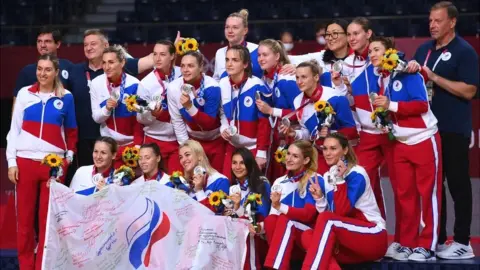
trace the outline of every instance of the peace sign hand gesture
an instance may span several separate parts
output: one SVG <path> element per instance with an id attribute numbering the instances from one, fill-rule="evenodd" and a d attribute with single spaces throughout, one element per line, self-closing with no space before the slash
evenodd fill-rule
<path id="1" fill-rule="evenodd" d="M 309 185 L 309 190 L 312 195 L 312 197 L 316 200 L 318 200 L 322 198 L 323 197 L 323 193 L 318 182 L 318 178 L 316 176 L 314 181 L 312 178 L 309 178 L 310 186 Z"/>

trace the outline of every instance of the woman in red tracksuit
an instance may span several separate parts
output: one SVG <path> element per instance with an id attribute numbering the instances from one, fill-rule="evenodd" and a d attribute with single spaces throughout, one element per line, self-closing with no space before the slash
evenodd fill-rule
<path id="1" fill-rule="evenodd" d="M 249 226 L 250 234 L 247 240 L 247 253 L 244 266 L 244 270 L 257 269 L 261 269 L 266 256 L 267 244 L 264 237 L 265 233 L 264 226 L 264 220 L 270 210 L 270 185 L 267 179 L 262 176 L 254 157 L 252 153 L 247 148 L 243 147 L 234 150 L 231 161 L 231 166 L 232 183 L 236 183 L 230 187 L 230 197 L 234 205 L 232 210 L 240 218 L 248 219 L 253 223 L 253 218 L 249 216 L 248 205 L 245 207 L 245 202 L 250 194 L 259 194 L 261 197 L 261 204 L 258 204 L 255 216 L 256 227 L 251 223 Z"/>
<path id="2" fill-rule="evenodd" d="M 382 258 L 386 251 L 388 242 L 385 222 L 381 215 L 377 204 L 365 169 L 357 164 L 356 156 L 347 138 L 341 133 L 328 134 L 323 145 L 323 152 L 327 163 L 331 168 L 320 181 L 311 183 L 310 191 L 316 202 L 316 208 L 319 213 L 314 230 L 306 231 L 302 237 L 302 242 L 307 243 L 308 250 L 303 265 L 302 269 L 340 269 L 339 263 L 350 264 L 374 261 Z"/>
<path id="3" fill-rule="evenodd" d="M 288 115 L 294 110 L 294 106 L 293 102 L 295 98 L 300 92 L 296 84 L 294 75 L 289 75 L 281 74 L 281 70 L 283 66 L 290 63 L 287 55 L 281 43 L 272 39 L 267 39 L 260 42 L 258 49 L 258 61 L 264 73 L 263 80 L 268 90 L 270 98 L 268 102 L 258 99 L 256 104 L 260 111 L 265 114 L 270 116 L 269 119 L 272 130 L 272 144 L 270 149 L 269 166 L 267 176 L 271 179 L 275 179 L 285 174 L 284 165 L 275 161 L 274 154 L 279 146 L 288 143 L 284 135 L 279 133 L 278 129 L 283 117 L 291 117 L 291 120 L 296 119 L 295 115 Z"/>
<path id="4" fill-rule="evenodd" d="M 137 94 L 137 88 L 139 83 L 138 79 L 124 72 L 125 56 L 122 47 L 112 46 L 105 49 L 103 53 L 103 69 L 105 73 L 92 80 L 90 89 L 92 112 L 93 120 L 100 125 L 100 132 L 102 136 L 112 137 L 119 144 L 118 155 L 116 156 L 115 167 L 119 167 L 123 165 L 122 156 L 124 149 L 128 146 L 133 146 L 134 141 L 134 137 L 142 138 L 143 134 L 140 126 L 136 119 L 136 112 L 127 110 L 126 99 L 130 96 Z"/>
<path id="5" fill-rule="evenodd" d="M 317 150 L 309 141 L 299 140 L 291 144 L 288 149 L 286 160 L 286 166 L 288 173 L 275 181 L 272 187 L 271 197 L 271 208 L 269 216 L 265 219 L 264 224 L 265 231 L 269 247 L 265 263 L 265 266 L 276 269 L 290 269 L 290 263 L 292 255 L 301 259 L 304 250 L 307 245 L 302 236 L 305 230 L 310 230 L 317 214 L 315 207 L 315 201 L 309 190 L 310 183 L 309 179 L 313 178 L 316 181 L 323 181 L 322 175 L 317 174 Z"/>
<path id="6" fill-rule="evenodd" d="M 44 247 L 49 195 L 48 183 L 50 171 L 49 167 L 40 163 L 47 154 L 56 154 L 62 158 L 66 157 L 63 161 L 63 175 L 66 175 L 67 164 L 71 162 L 76 149 L 77 137 L 77 130 L 73 97 L 71 93 L 63 88 L 58 76 L 59 68 L 59 63 L 56 56 L 48 54 L 40 56 L 37 66 L 37 82 L 33 85 L 24 87 L 19 91 L 13 113 L 10 130 L 7 136 L 7 149 L 6 156 L 8 163 L 8 177 L 16 186 L 17 232 L 17 248 L 19 265 L 21 270 L 41 269 Z M 39 197 L 39 220 L 38 251 L 35 260 L 34 248 L 35 250 L 34 225 L 35 211 L 38 197 Z M 60 182 L 64 180 L 63 176 L 59 175 Z"/>
<path id="7" fill-rule="evenodd" d="M 153 56 L 155 65 L 155 69 L 142 79 L 138 88 L 138 96 L 151 104 L 155 102 L 158 104 L 152 111 L 146 110 L 145 112 L 136 114 L 138 122 L 142 124 L 145 137 L 136 138 L 135 145 L 146 143 L 156 143 L 160 149 L 162 159 L 169 173 L 181 170 L 178 158 L 178 147 L 179 147 L 171 121 L 167 103 L 167 87 L 170 82 L 180 77 L 181 73 L 180 68 L 174 66 L 176 49 L 172 42 L 165 40 L 161 40 L 156 43 L 153 51 Z"/>
<path id="8" fill-rule="evenodd" d="M 441 207 L 442 182 L 442 166 L 440 138 L 437 126 L 437 120 L 430 109 L 427 92 L 423 78 L 419 73 L 411 74 L 402 72 L 383 70 L 382 77 L 385 92 L 374 99 L 374 105 L 389 111 L 393 122 L 393 134 L 396 138 L 393 150 L 393 160 L 397 182 L 392 184 L 397 201 L 402 211 L 396 214 L 396 219 L 401 221 L 399 230 L 401 234 L 399 240 L 401 246 L 394 255 L 392 259 L 399 260 L 430 261 L 435 259 L 435 252 L 439 230 L 439 219 Z M 382 67 L 382 59 L 387 49 L 395 49 L 392 40 L 382 37 L 371 40 L 370 49 L 370 55 L 373 66 Z M 424 224 L 419 234 L 419 227 L 421 220 Z"/>
<path id="9" fill-rule="evenodd" d="M 270 134 L 271 128 L 267 116 L 258 110 L 255 101 L 261 93 L 265 94 L 267 91 L 263 83 L 259 78 L 252 76 L 252 68 L 249 50 L 240 45 L 235 45 L 228 49 L 226 55 L 226 68 L 229 76 L 221 79 L 219 84 L 221 89 L 222 102 L 221 127 L 220 126 L 221 135 L 227 142 L 223 174 L 230 178 L 232 154 L 236 147 L 245 147 L 251 150 L 256 157 L 256 162 L 261 168 L 265 167 L 267 160 L 267 154 L 270 143 Z"/>

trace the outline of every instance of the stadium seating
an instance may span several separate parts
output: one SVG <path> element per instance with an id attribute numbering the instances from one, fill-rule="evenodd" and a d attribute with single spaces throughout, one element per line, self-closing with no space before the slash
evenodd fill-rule
<path id="1" fill-rule="evenodd" d="M 314 36 L 313 30 L 314 20 L 327 20 L 331 18 L 349 18 L 357 16 L 375 16 L 372 21 L 378 34 L 400 37 L 409 36 L 428 36 L 428 20 L 427 15 L 430 7 L 436 0 L 359 0 L 355 1 L 341 0 L 288 0 L 284 1 L 270 0 L 225 0 L 221 1 L 209 0 L 135 0 L 134 11 L 117 11 L 117 29 L 112 37 L 115 41 L 132 43 L 151 42 L 164 37 L 174 38 L 177 28 L 185 29 L 184 36 L 195 35 L 199 40 L 207 42 L 218 42 L 223 40 L 223 21 L 231 13 L 245 7 L 250 10 L 250 40 L 257 41 L 268 36 L 277 38 L 280 31 L 286 28 L 291 28 L 296 39 L 311 40 Z M 48 24 L 59 25 L 71 23 L 71 18 L 81 18 L 88 8 L 84 0 L 20 0 L 18 1 L 2 1 L 2 8 L 0 14 L 0 24 L 2 28 L 1 45 L 12 45 L 33 44 L 36 36 L 32 35 L 39 25 Z M 478 17 L 470 14 L 476 9 L 471 6 L 472 1 L 461 0 L 455 2 L 461 14 L 470 13 L 459 20 L 457 31 L 462 35 L 475 35 L 480 33 L 480 23 Z M 420 19 L 416 16 L 405 19 L 404 15 L 426 15 Z"/>

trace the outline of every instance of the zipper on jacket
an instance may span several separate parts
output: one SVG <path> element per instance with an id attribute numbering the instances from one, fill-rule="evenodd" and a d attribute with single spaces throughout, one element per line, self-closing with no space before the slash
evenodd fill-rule
<path id="1" fill-rule="evenodd" d="M 39 135 L 39 139 L 42 139 L 43 128 L 44 116 L 44 114 L 47 101 L 48 103 L 48 98 L 46 102 L 45 101 L 44 103 L 42 99 L 42 108 L 41 119 L 40 131 Z"/>
<path id="2" fill-rule="evenodd" d="M 112 114 L 113 118 L 114 128 L 115 132 L 117 132 L 116 120 L 115 115 L 115 108 L 113 108 Z"/>

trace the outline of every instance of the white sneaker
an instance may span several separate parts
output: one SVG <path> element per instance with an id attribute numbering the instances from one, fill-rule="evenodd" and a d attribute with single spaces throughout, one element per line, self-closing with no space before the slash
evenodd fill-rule
<path id="1" fill-rule="evenodd" d="M 392 259 L 400 261 L 407 261 L 409 257 L 413 252 L 411 248 L 400 246 L 396 253 L 392 258 Z"/>
<path id="2" fill-rule="evenodd" d="M 451 244 L 450 244 L 444 243 L 446 244 L 438 244 L 436 248 L 436 253 L 439 254 L 437 253 L 442 252 L 450 247 Z"/>
<path id="3" fill-rule="evenodd" d="M 455 260 L 462 259 L 470 259 L 475 257 L 473 250 L 470 244 L 468 246 L 455 242 L 453 242 L 448 248 L 442 251 L 437 253 L 438 258 Z"/>
<path id="4" fill-rule="evenodd" d="M 401 247 L 401 245 L 397 242 L 393 242 L 388 248 L 386 254 L 385 253 L 384 257 L 389 258 L 393 258 L 398 252 Z"/>
<path id="5" fill-rule="evenodd" d="M 432 251 L 431 250 L 420 247 L 418 247 L 414 249 L 412 254 L 408 257 L 408 260 L 416 261 L 421 262 L 436 260 L 435 253 Z"/>

